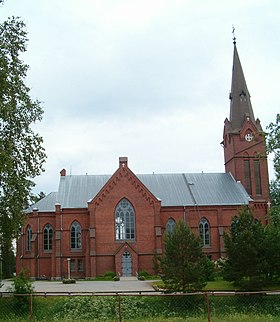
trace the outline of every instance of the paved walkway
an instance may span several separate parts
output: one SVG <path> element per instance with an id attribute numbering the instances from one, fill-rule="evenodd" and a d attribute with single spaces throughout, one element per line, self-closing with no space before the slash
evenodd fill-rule
<path id="1" fill-rule="evenodd" d="M 66 293 L 71 292 L 113 292 L 111 293 L 120 292 L 149 292 L 154 291 L 152 285 L 152 281 L 126 280 L 122 280 L 120 281 L 77 281 L 76 284 L 64 284 L 60 281 L 34 281 L 35 292 L 46 292 L 51 293 L 58 292 L 62 292 Z M 9 280 L 3 280 L 2 282 L 4 285 L 0 288 L 0 292 L 6 292 L 8 288 L 13 283 Z"/>

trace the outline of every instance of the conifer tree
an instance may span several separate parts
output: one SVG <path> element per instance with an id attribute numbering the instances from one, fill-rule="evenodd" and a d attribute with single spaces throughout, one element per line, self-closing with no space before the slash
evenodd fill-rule
<path id="1" fill-rule="evenodd" d="M 165 240 L 165 252 L 161 260 L 161 267 L 162 277 L 166 288 L 173 291 L 181 291 L 186 292 L 200 289 L 206 284 L 205 263 L 207 259 L 203 253 L 200 239 L 194 235 L 192 231 L 183 221 L 179 221 L 172 233 L 167 233 Z"/>
<path id="2" fill-rule="evenodd" d="M 255 283 L 260 281 L 263 277 L 264 261 L 264 230 L 261 222 L 254 219 L 251 208 L 244 206 L 240 211 L 238 216 L 233 219 L 229 233 L 225 234 L 224 238 L 227 255 L 227 259 L 225 263 L 224 272 L 224 278 L 229 281 L 233 281 L 236 285 L 246 285 L 246 287 L 253 287 Z"/>

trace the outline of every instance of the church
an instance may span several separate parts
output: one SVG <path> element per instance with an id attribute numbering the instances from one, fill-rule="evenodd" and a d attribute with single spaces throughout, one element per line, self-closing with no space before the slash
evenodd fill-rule
<path id="1" fill-rule="evenodd" d="M 171 232 L 179 220 L 185 221 L 200 238 L 205 254 L 214 261 L 225 254 L 223 239 L 224 232 L 230 227 L 232 218 L 238 214 L 238 209 L 244 205 L 252 207 L 255 219 L 265 222 L 269 201 L 269 181 L 264 134 L 259 119 L 255 118 L 249 93 L 234 38 L 234 46 L 229 118 L 225 119 L 222 145 L 224 150 L 225 173 L 179 173 L 157 174 L 136 174 L 130 169 L 128 157 L 120 157 L 116 165 L 116 171 L 111 175 L 69 175 L 65 169 L 61 170 L 58 191 L 51 193 L 26 210 L 26 220 L 17 243 L 16 267 L 17 272 L 26 267 L 33 278 L 61 279 L 68 276 L 69 270 L 73 278 L 92 278 L 110 271 L 114 272 L 120 276 L 136 276 L 139 271 L 144 270 L 153 273 L 153 254 L 162 254 L 164 250 L 164 239 L 166 232 Z"/>

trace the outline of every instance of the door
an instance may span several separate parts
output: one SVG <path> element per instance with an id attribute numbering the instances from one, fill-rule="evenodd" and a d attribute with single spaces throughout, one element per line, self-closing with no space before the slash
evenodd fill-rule
<path id="1" fill-rule="evenodd" d="M 130 277 L 132 273 L 132 259 L 131 254 L 127 251 L 125 251 L 122 256 L 122 276 L 125 277 Z"/>

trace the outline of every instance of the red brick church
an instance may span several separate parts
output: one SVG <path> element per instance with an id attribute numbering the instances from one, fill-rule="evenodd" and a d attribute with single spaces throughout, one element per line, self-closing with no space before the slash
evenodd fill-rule
<path id="1" fill-rule="evenodd" d="M 68 261 L 72 277 L 94 277 L 111 270 L 123 276 L 132 276 L 144 269 L 152 273 L 152 260 L 155 253 L 162 254 L 165 233 L 172 230 L 180 219 L 185 221 L 201 239 L 204 251 L 210 258 L 216 259 L 224 255 L 223 233 L 230 225 L 233 217 L 237 215 L 237 209 L 246 204 L 253 208 L 255 218 L 264 222 L 267 211 L 269 190 L 268 173 L 264 136 L 259 119 L 255 119 L 248 90 L 236 47 L 234 42 L 233 66 L 230 99 L 230 116 L 224 122 L 223 144 L 225 163 L 225 173 L 180 173 L 158 174 L 136 174 L 130 169 L 127 157 L 120 157 L 118 167 L 113 175 L 68 175 L 64 168 L 60 173 L 59 191 L 51 193 L 28 209 L 26 222 L 22 229 L 17 245 L 17 273 L 23 268 L 28 268 L 35 279 L 43 276 L 54 279 L 60 279 L 68 275 Z"/>

